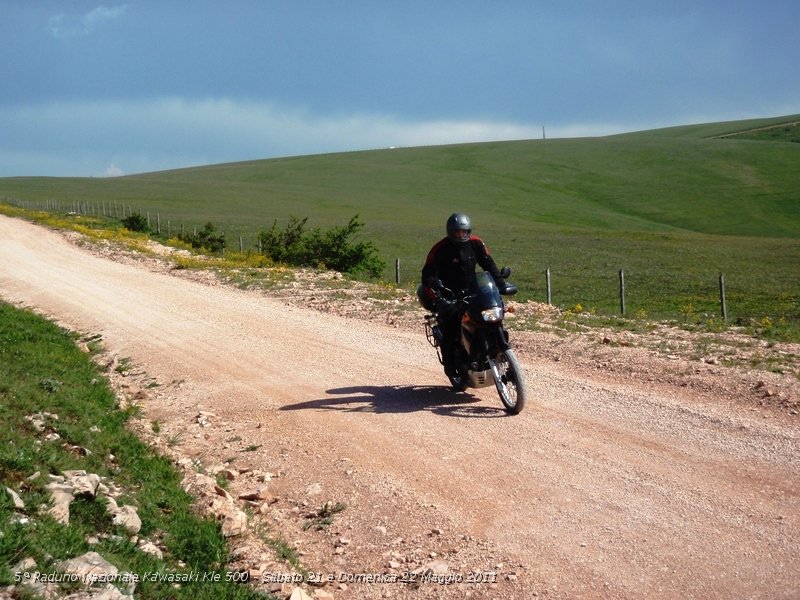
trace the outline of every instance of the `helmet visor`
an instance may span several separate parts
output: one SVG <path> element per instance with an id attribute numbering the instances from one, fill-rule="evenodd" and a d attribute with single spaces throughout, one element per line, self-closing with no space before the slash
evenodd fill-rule
<path id="1" fill-rule="evenodd" d="M 470 236 L 470 230 L 462 229 L 455 229 L 450 232 L 454 238 L 461 241 L 465 241 L 469 240 Z"/>

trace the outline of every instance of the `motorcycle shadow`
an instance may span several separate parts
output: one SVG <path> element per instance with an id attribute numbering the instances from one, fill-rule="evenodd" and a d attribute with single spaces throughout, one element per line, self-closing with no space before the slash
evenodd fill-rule
<path id="1" fill-rule="evenodd" d="M 350 412 L 405 413 L 419 411 L 428 411 L 438 415 L 466 418 L 490 418 L 507 416 L 501 407 L 481 406 L 473 406 L 481 400 L 470 393 L 455 394 L 449 387 L 439 386 L 355 386 L 326 390 L 326 394 L 338 397 L 327 397 L 283 406 L 278 409 L 283 411 L 317 409 Z"/>

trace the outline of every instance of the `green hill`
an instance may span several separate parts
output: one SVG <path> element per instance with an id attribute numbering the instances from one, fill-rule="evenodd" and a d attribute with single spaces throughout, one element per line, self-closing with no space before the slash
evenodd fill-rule
<path id="1" fill-rule="evenodd" d="M 575 302 L 614 311 L 616 270 L 626 268 L 631 308 L 660 313 L 666 292 L 672 309 L 689 301 L 714 311 L 716 276 L 724 271 L 740 314 L 755 314 L 750 297 L 795 298 L 800 290 L 800 146 L 782 139 L 747 139 L 741 136 L 774 125 L 797 122 L 798 115 L 771 119 L 694 125 L 597 138 L 537 140 L 375 150 L 233 163 L 105 179 L 79 178 L 0 178 L 0 197 L 35 202 L 58 200 L 63 205 L 78 201 L 111 206 L 131 205 L 136 210 L 156 214 L 175 231 L 180 223 L 190 226 L 212 221 L 232 239 L 242 235 L 251 246 L 258 231 L 294 216 L 309 217 L 309 227 L 344 224 L 357 212 L 366 224 L 364 235 L 376 244 L 390 266 L 400 257 L 404 285 L 415 280 L 429 246 L 443 234 L 443 223 L 452 211 L 467 212 L 499 261 L 514 266 L 526 296 L 543 299 L 543 272 L 548 266 L 553 272 L 555 302 L 564 305 Z"/>

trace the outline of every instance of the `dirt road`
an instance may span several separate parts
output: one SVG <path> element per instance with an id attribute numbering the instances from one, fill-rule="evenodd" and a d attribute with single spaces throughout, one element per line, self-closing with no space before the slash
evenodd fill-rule
<path id="1" fill-rule="evenodd" d="M 530 353 L 521 353 L 531 396 L 522 415 L 507 417 L 492 389 L 458 397 L 447 390 L 438 363 L 420 332 L 307 311 L 254 293 L 203 284 L 98 257 L 41 228 L 0 215 L 0 298 L 42 311 L 73 330 L 101 334 L 106 347 L 161 384 L 144 404 L 147 421 L 159 420 L 164 431 L 183 435 L 182 452 L 211 464 L 235 455 L 240 463 L 279 475 L 272 481 L 281 523 L 301 522 L 303 511 L 333 500 L 348 505 L 327 531 L 296 533 L 304 564 L 323 573 L 396 573 L 432 560 L 444 564 L 454 584 L 428 582 L 416 587 L 362 583 L 325 587 L 336 598 L 402 597 L 579 598 L 800 598 L 800 438 L 795 417 L 766 418 L 724 397 L 705 397 L 677 387 L 640 385 L 576 375 L 565 365 L 537 361 Z M 471 573 L 497 572 L 497 583 L 472 584 Z M 210 428 L 197 425 L 198 411 L 209 412 Z"/>

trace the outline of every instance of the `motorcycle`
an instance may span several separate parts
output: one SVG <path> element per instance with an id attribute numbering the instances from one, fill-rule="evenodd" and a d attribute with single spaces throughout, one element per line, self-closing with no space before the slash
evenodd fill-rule
<path id="1" fill-rule="evenodd" d="M 495 386 L 506 412 L 514 415 L 520 413 L 525 404 L 526 392 L 523 371 L 513 350 L 510 345 L 508 331 L 504 328 L 505 307 L 501 294 L 492 276 L 485 272 L 479 272 L 470 289 L 456 292 L 443 286 L 437 287 L 440 299 L 435 306 L 427 306 L 432 313 L 425 315 L 425 331 L 428 342 L 436 349 L 439 362 L 445 366 L 442 352 L 443 334 L 442 321 L 456 314 L 460 326 L 455 343 L 455 364 L 450 373 L 446 373 L 454 391 L 462 392 L 469 388 L 482 388 Z M 517 290 L 515 286 L 509 284 L 504 295 L 513 295 Z M 500 272 L 504 279 L 510 275 L 510 269 L 506 267 Z"/>

